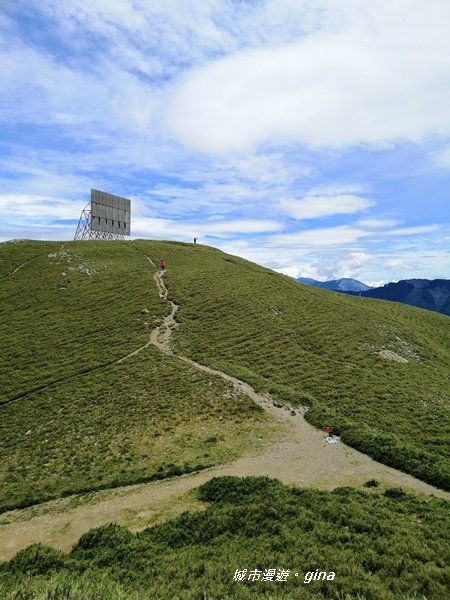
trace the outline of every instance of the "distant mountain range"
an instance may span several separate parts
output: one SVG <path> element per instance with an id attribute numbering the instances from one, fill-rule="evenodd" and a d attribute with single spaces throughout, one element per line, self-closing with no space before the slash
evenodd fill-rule
<path id="1" fill-rule="evenodd" d="M 450 315 L 450 280 L 444 279 L 429 280 L 425 279 L 415 279 L 403 280 L 396 283 L 389 283 L 381 287 L 373 288 L 363 283 L 353 279 L 345 278 L 323 282 L 308 278 L 298 278 L 298 282 L 330 290 L 337 291 L 349 294 L 394 301 Z"/>
<path id="2" fill-rule="evenodd" d="M 371 287 L 361 282 L 354 279 L 348 278 L 344 278 L 322 282 L 309 278 L 300 278 L 296 280 L 299 281 L 298 282 L 313 286 L 335 291 L 348 292 L 357 292 L 364 291 L 372 289 Z"/>

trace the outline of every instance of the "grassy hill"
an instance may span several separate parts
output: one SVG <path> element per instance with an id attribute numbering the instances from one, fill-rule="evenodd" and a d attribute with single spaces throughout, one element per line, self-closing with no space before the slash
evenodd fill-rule
<path id="1" fill-rule="evenodd" d="M 261 391 L 268 391 L 278 400 L 311 407 L 305 418 L 320 428 L 331 423 L 347 443 L 379 460 L 446 489 L 450 489 L 450 450 L 446 442 L 450 417 L 450 322 L 447 317 L 411 307 L 371 300 L 342 296 L 299 284 L 289 278 L 216 250 L 199 246 L 137 241 L 134 246 L 155 257 L 163 254 L 169 265 L 166 279 L 172 299 L 181 306 L 176 318 L 182 325 L 175 331 L 175 343 L 180 352 L 194 359 L 244 379 Z M 379 354 L 385 350 L 384 356 L 404 359 L 409 362 L 390 361 Z"/>
<path id="2" fill-rule="evenodd" d="M 206 373 L 147 344 L 151 331 L 169 311 L 167 303 L 159 296 L 152 276 L 161 257 L 168 263 L 165 281 L 171 300 L 179 306 L 171 343 L 177 353 L 246 381 L 278 403 L 310 407 L 305 417 L 319 428 L 331 424 L 346 442 L 378 459 L 443 488 L 450 489 L 449 422 L 450 321 L 444 316 L 398 304 L 334 294 L 307 286 L 246 261 L 200 245 L 137 240 L 133 242 L 25 242 L 0 244 L 0 512 L 79 492 L 173 476 L 224 462 L 257 447 L 280 432 L 265 412 L 220 377 Z M 204 484 L 199 493 L 208 510 L 180 517 L 135 536 L 125 529 L 111 526 L 88 532 L 68 555 L 40 546 L 29 547 L 0 568 L 0 596 L 5 599 L 42 600 L 51 598 L 117 600 L 251 598 L 335 598 L 341 600 L 431 600 L 445 597 L 449 589 L 448 552 L 448 501 L 415 497 L 396 488 L 366 492 L 343 488 L 330 492 L 289 488 L 274 480 L 224 478 Z M 286 582 L 232 581 L 236 569 L 261 570 L 270 568 L 292 570 Z M 305 574 L 317 570 L 334 571 L 336 580 L 303 582 Z"/>
<path id="3" fill-rule="evenodd" d="M 159 298 L 152 276 L 154 270 L 144 255 L 130 244 L 84 242 L 64 244 L 54 243 L 23 242 L 0 245 L 0 319 L 2 324 L 0 342 L 0 510 L 28 505 L 61 495 L 165 477 L 195 470 L 232 459 L 248 448 L 256 446 L 275 429 L 262 410 L 219 377 L 201 373 L 178 360 L 164 355 L 152 346 L 122 363 L 115 362 L 147 342 L 150 332 L 167 310 L 167 305 Z"/>
<path id="4" fill-rule="evenodd" d="M 177 352 L 238 377 L 271 394 L 275 401 L 308 406 L 307 420 L 319 427 L 331 424 L 348 444 L 437 486 L 450 489 L 449 448 L 446 442 L 449 420 L 449 319 L 444 316 L 395 304 L 336 295 L 307 286 L 246 261 L 200 245 L 138 240 L 132 243 L 102 242 L 25 242 L 0 244 L 0 315 L 2 326 L 0 341 L 0 475 L 1 479 L 0 510 L 70 493 L 173 475 L 229 460 L 273 432 L 264 413 L 247 398 L 236 396 L 229 384 L 215 376 L 204 374 L 152 347 L 118 365 L 117 361 L 146 343 L 150 331 L 169 310 L 158 295 L 147 256 L 156 263 L 163 257 L 169 263 L 165 279 L 171 297 L 180 307 L 176 317 L 181 326 L 172 335 Z M 402 357 L 409 361 L 401 363 L 379 356 L 383 349 Z"/>

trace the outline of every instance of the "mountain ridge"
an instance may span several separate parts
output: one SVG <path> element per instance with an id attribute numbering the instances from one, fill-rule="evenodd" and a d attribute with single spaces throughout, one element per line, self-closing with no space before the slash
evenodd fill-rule
<path id="1" fill-rule="evenodd" d="M 436 279 L 432 280 L 422 279 L 408 279 L 389 283 L 381 287 L 361 292 L 361 296 L 365 297 L 393 301 L 437 312 L 450 316 L 450 280 L 446 279 Z"/>
<path id="2" fill-rule="evenodd" d="M 325 289 L 336 291 L 344 291 L 342 292 L 350 291 L 354 292 L 365 291 L 371 289 L 371 286 L 370 286 L 352 278 L 341 278 L 322 282 L 309 278 L 297 278 L 296 281 L 309 285 Z"/>
<path id="3" fill-rule="evenodd" d="M 379 287 L 371 287 L 356 280 L 350 279 L 341 279 L 322 282 L 307 278 L 298 278 L 298 282 L 321 288 L 353 295 L 397 302 L 441 313 L 450 316 L 450 279 L 436 279 L 432 280 L 415 278 L 391 282 Z"/>

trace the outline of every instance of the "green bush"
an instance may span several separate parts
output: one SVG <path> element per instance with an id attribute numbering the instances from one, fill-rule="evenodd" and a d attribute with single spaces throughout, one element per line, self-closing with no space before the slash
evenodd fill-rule
<path id="1" fill-rule="evenodd" d="M 109 549 L 113 546 L 123 545 L 129 544 L 134 537 L 130 531 L 124 527 L 119 526 L 115 524 L 109 524 L 102 527 L 90 530 L 90 531 L 82 535 L 72 552 L 74 556 L 81 552 L 85 554 L 91 550 L 99 551 Z"/>
<path id="2" fill-rule="evenodd" d="M 235 504 L 248 501 L 252 498 L 264 498 L 266 494 L 283 493 L 286 488 L 277 480 L 266 477 L 246 477 L 242 478 L 231 476 L 214 477 L 200 487 L 198 493 L 199 499 L 204 501 L 213 502 L 223 502 L 229 504 Z"/>
<path id="3" fill-rule="evenodd" d="M 9 563 L 9 569 L 13 572 L 18 572 L 31 575 L 43 575 L 64 568 L 69 562 L 67 556 L 61 552 L 51 548 L 38 544 L 34 544 L 17 553 Z"/>

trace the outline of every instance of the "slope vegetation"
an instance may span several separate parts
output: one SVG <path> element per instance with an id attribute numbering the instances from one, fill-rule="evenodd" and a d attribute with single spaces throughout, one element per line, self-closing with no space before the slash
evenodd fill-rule
<path id="1" fill-rule="evenodd" d="M 277 402 L 295 407 L 308 406 L 307 419 L 320 428 L 331 423 L 344 440 L 375 458 L 449 490 L 449 451 L 445 444 L 449 420 L 448 319 L 425 311 L 376 301 L 328 294 L 211 248 L 168 242 L 136 241 L 128 244 L 99 242 L 48 243 L 28 242 L 0 245 L 0 316 L 3 326 L 0 341 L 0 475 L 1 479 L 0 510 L 28 505 L 59 496 L 181 474 L 231 460 L 248 449 L 259 447 L 277 431 L 265 412 L 233 384 L 149 345 L 150 334 L 168 312 L 168 304 L 159 294 L 152 277 L 160 257 L 169 262 L 165 280 L 170 297 L 179 307 L 171 342 L 177 353 L 250 383 Z"/>
<path id="2" fill-rule="evenodd" d="M 450 489 L 450 450 L 446 442 L 450 413 L 450 345 L 450 323 L 447 317 L 415 308 L 334 294 L 308 286 L 302 286 L 289 278 L 210 248 L 185 244 L 136 241 L 134 246 L 157 259 L 162 255 L 169 263 L 166 279 L 171 297 L 181 306 L 176 316 L 180 326 L 175 332 L 175 344 L 182 354 L 241 378 L 280 401 L 310 407 L 305 417 L 316 426 L 332 425 L 347 443 L 377 459 L 445 489 Z"/>
<path id="3" fill-rule="evenodd" d="M 196 600 L 270 598 L 284 599 L 389 600 L 440 600 L 448 596 L 448 567 L 445 559 L 449 549 L 449 503 L 435 498 L 427 499 L 407 494 L 396 488 L 370 493 L 347 488 L 338 488 L 332 492 L 287 487 L 278 481 L 265 478 L 224 478 L 211 480 L 199 489 L 199 498 L 208 505 L 204 512 L 183 514 L 176 519 L 134 535 L 124 528 L 110 525 L 86 533 L 68 555 L 36 544 L 17 554 L 9 563 L 0 565 L 0 592 L 3 599 L 45 600 L 50 598 L 116 600 Z"/>
<path id="4" fill-rule="evenodd" d="M 22 242 L 0 245 L 0 317 L 2 325 L 0 340 L 0 510 L 33 504 L 53 497 L 181 474 L 233 459 L 246 449 L 259 445 L 263 433 L 270 437 L 272 429 L 263 410 L 219 377 L 203 373 L 149 346 L 125 360 L 126 356 L 146 345 L 152 329 L 160 322 L 167 309 L 157 292 L 152 276 L 154 270 L 145 256 L 130 244 L 110 243 L 54 243 Z"/>

